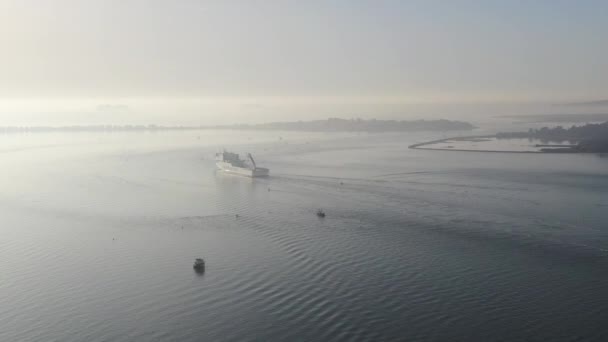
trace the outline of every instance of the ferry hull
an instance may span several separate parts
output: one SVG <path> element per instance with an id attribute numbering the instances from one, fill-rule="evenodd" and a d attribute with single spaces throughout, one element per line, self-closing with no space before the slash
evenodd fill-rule
<path id="1" fill-rule="evenodd" d="M 216 165 L 218 169 L 226 173 L 238 175 L 248 177 L 265 177 L 269 176 L 269 170 L 265 168 L 254 168 L 256 169 L 236 167 L 227 162 L 217 161 Z"/>

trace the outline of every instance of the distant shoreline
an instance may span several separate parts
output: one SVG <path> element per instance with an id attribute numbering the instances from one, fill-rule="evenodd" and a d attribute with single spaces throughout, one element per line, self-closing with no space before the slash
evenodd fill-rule
<path id="1" fill-rule="evenodd" d="M 424 146 L 447 142 L 448 141 L 465 141 L 475 139 L 480 139 L 497 138 L 497 135 L 480 135 L 476 136 L 453 137 L 419 143 L 408 146 L 408 148 L 422 150 L 443 151 L 466 152 L 475 152 L 498 153 L 540 154 L 593 154 L 598 152 L 588 152 L 578 151 L 570 149 L 570 150 L 564 148 L 564 151 L 558 151 L 560 152 L 543 150 L 535 151 L 525 151 L 503 150 L 482 150 L 464 149 L 442 148 L 438 148 L 422 147 Z"/>
<path id="2" fill-rule="evenodd" d="M 462 141 L 474 139 L 478 139 L 495 138 L 497 135 L 477 135 L 479 136 L 474 136 L 454 137 L 446 138 L 430 141 L 419 143 L 408 146 L 409 149 L 427 150 L 440 151 L 468 152 L 480 152 L 503 153 L 544 153 L 540 151 L 509 151 L 487 150 L 456 149 L 446 148 L 436 148 L 422 147 L 424 146 L 436 144 L 445 142 L 450 141 Z"/>
<path id="3" fill-rule="evenodd" d="M 21 133 L 56 132 L 143 132 L 201 130 L 240 130 L 273 131 L 320 132 L 353 132 L 383 133 L 396 132 L 441 131 L 466 131 L 476 128 L 471 123 L 461 121 L 439 120 L 419 120 L 411 121 L 344 119 L 331 118 L 326 120 L 287 122 L 280 122 L 256 124 L 242 124 L 211 126 L 165 126 L 152 124 L 148 125 L 79 125 L 57 126 L 12 126 L 0 127 L 0 134 Z"/>
<path id="4" fill-rule="evenodd" d="M 608 113 L 584 113 L 582 114 L 540 114 L 518 115 L 505 115 L 495 116 L 496 118 L 503 119 L 511 119 L 519 122 L 532 124 L 533 123 L 598 123 L 608 121 Z"/>
<path id="5" fill-rule="evenodd" d="M 318 132 L 367 132 L 371 133 L 398 132 L 435 131 L 469 131 L 477 128 L 469 122 L 440 119 L 434 120 L 413 120 L 409 121 L 397 120 L 383 120 L 371 119 L 367 120 L 359 119 L 350 119 L 330 118 L 325 120 L 302 121 L 290 122 L 277 122 L 249 125 L 216 126 L 219 128 L 234 128 L 250 130 L 274 130 L 295 131 Z"/>

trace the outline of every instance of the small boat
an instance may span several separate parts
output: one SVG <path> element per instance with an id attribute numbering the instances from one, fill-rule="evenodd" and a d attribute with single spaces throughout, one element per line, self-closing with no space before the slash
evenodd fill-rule
<path id="1" fill-rule="evenodd" d="M 197 258 L 194 263 L 193 268 L 197 271 L 201 272 L 205 270 L 205 261 L 201 258 Z"/>
<path id="2" fill-rule="evenodd" d="M 319 209 L 316 214 L 318 217 L 323 218 L 326 216 L 325 212 L 321 209 Z"/>

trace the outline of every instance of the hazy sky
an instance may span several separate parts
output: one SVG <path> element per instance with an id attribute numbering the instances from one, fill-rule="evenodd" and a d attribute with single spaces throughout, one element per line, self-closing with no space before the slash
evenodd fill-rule
<path id="1" fill-rule="evenodd" d="M 608 98 L 608 1 L 513 0 L 495 1 L 294 1 L 29 0 L 0 0 L 0 125 L 25 122 L 64 123 L 127 121 L 205 123 L 315 117 L 335 114 L 339 116 L 372 116 L 376 112 L 408 115 L 425 106 L 455 107 L 473 103 L 563 102 Z"/>

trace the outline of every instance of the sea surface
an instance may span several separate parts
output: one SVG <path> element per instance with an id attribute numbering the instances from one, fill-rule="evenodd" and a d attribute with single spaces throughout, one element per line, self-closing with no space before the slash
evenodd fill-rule
<path id="1" fill-rule="evenodd" d="M 359 134 L 218 131 L 0 134 L 0 341 L 39 342 L 105 341 L 608 341 L 608 158 L 596 155 L 474 153 L 407 149 L 407 145 L 446 137 L 438 133 Z M 271 168 L 271 178 L 254 180 L 215 172 L 214 153 L 224 148 L 237 152 L 252 152 L 260 165 Z M 204 257 L 208 267 L 202 276 L 191 268 L 196 257 Z M 314 214 L 321 207 L 328 214 L 323 220 Z"/>

